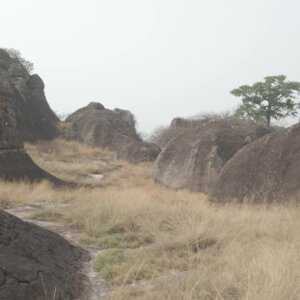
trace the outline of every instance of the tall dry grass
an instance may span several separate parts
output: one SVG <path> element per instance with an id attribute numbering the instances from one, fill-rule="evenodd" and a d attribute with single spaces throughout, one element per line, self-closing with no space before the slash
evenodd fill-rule
<path id="1" fill-rule="evenodd" d="M 61 202 L 70 204 L 67 208 L 61 208 L 62 218 L 83 231 L 82 242 L 91 244 L 105 250 L 94 261 L 95 269 L 114 285 L 107 299 L 241 299 L 245 300 L 260 299 L 273 300 L 300 299 L 300 211 L 296 204 L 291 203 L 266 205 L 236 204 L 217 205 L 209 203 L 204 194 L 169 190 L 150 181 L 151 164 L 131 165 L 125 162 L 115 161 L 112 154 L 105 151 L 63 141 L 57 141 L 47 147 L 57 149 L 46 152 L 41 150 L 41 145 L 28 145 L 27 149 L 41 166 L 62 176 L 70 175 L 75 181 L 78 172 L 87 175 L 96 158 L 108 162 L 102 170 L 105 180 L 100 186 L 56 189 L 47 183 L 35 184 L 0 182 L 0 205 L 7 206 L 41 202 Z M 68 164 L 72 172 L 63 164 Z M 91 161 L 91 166 L 86 162 Z"/>

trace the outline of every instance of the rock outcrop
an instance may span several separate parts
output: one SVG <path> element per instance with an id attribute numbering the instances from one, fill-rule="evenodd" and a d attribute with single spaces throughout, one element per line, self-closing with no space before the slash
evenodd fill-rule
<path id="1" fill-rule="evenodd" d="M 235 200 L 240 202 L 247 201 L 263 202 L 295 200 L 299 202 L 300 196 L 300 125 L 298 124 L 290 128 L 272 133 L 246 146 L 237 152 L 226 164 L 220 173 L 213 191 L 212 200 L 222 202 Z"/>
<path id="2" fill-rule="evenodd" d="M 159 147 L 151 143 L 147 143 L 143 142 L 136 132 L 135 125 L 135 119 L 131 112 L 127 110 L 117 109 L 111 110 L 105 108 L 101 103 L 91 102 L 86 106 L 76 111 L 67 118 L 65 122 L 64 136 L 68 139 L 75 140 L 95 146 L 109 149 L 116 152 L 119 159 L 124 159 L 133 162 L 139 162 L 155 160 L 160 150 Z"/>
<path id="3" fill-rule="evenodd" d="M 23 180 L 33 182 L 38 182 L 43 180 L 47 180 L 57 185 L 64 185 L 63 181 L 48 173 L 35 164 L 30 157 L 23 148 L 17 148 L 13 149 L 0 149 L 0 179 L 5 180 L 14 181 L 18 181 Z"/>
<path id="4" fill-rule="evenodd" d="M 62 184 L 62 181 L 49 174 L 36 165 L 25 151 L 23 145 L 22 140 L 18 131 L 18 125 L 13 105 L 10 101 L 14 93 L 11 85 L 6 81 L 0 81 L 0 178 L 6 180 L 27 180 L 32 181 L 49 180 L 56 184 Z"/>
<path id="5" fill-rule="evenodd" d="M 65 138 L 76 140 L 92 145 L 105 148 L 116 151 L 126 144 L 136 141 L 140 141 L 135 129 L 135 124 L 133 116 L 130 112 L 121 110 L 119 109 L 114 111 L 105 108 L 102 104 L 93 102 L 76 111 L 67 118 L 65 122 Z"/>
<path id="6" fill-rule="evenodd" d="M 41 78 L 37 75 L 30 75 L 22 64 L 15 59 L 12 59 L 6 51 L 0 49 L 0 93 L 4 94 L 3 87 L 6 92 L 9 91 L 6 95 L 6 104 L 14 111 L 15 115 L 17 130 L 20 136 L 23 141 L 32 141 L 42 139 L 52 139 L 58 135 L 57 125 L 58 119 L 49 106 L 44 93 L 44 84 Z M 3 101 L 1 101 L 1 105 L 3 106 Z"/>
<path id="7" fill-rule="evenodd" d="M 241 148 L 250 142 L 255 140 L 269 132 L 266 128 L 261 127 L 250 121 L 245 121 L 233 118 L 221 119 L 186 120 L 177 118 L 173 120 L 170 126 L 171 131 L 179 133 L 168 142 L 159 155 L 155 163 L 153 171 L 153 179 L 161 183 L 166 186 L 176 189 L 188 189 L 193 191 L 210 192 L 215 183 L 217 177 L 226 162 Z"/>
<path id="8" fill-rule="evenodd" d="M 153 143 L 148 143 L 140 141 L 136 141 L 131 143 L 130 143 L 121 147 L 117 153 L 117 158 L 120 159 L 126 160 L 133 163 L 137 163 L 150 161 L 154 161 L 158 156 L 161 150 L 160 147 Z"/>
<path id="9" fill-rule="evenodd" d="M 80 296 L 83 289 L 83 283 L 84 277 L 80 272 L 83 262 L 89 259 L 88 254 L 82 250 L 74 247 L 65 240 L 56 234 L 32 224 L 23 221 L 5 212 L 0 211 L 0 299 L 11 299 L 18 300 L 33 299 L 54 299 L 59 300 L 70 299 L 82 299 Z"/>

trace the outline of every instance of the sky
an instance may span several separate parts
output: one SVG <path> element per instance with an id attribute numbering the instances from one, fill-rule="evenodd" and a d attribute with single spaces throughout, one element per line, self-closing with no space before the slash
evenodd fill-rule
<path id="1" fill-rule="evenodd" d="M 196 115 L 203 112 L 219 112 L 233 110 L 239 103 L 238 99 L 230 94 L 231 90 L 243 84 L 251 84 L 262 79 L 266 76 L 284 74 L 291 80 L 300 81 L 300 0 L 294 0 L 83 0 L 11 0 L 1 2 L 0 35 L 0 47 L 19 49 L 26 59 L 34 63 L 34 73 L 38 73 L 44 80 L 46 87 L 45 92 L 51 108 L 59 114 L 70 113 L 92 101 L 101 103 L 107 108 L 121 108 L 130 110 L 136 116 L 139 131 L 148 134 L 155 128 L 161 125 L 168 125 L 174 117 L 183 117 Z"/>

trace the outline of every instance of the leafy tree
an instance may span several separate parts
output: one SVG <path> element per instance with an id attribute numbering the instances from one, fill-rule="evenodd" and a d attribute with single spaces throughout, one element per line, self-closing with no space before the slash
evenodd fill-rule
<path id="1" fill-rule="evenodd" d="M 3 48 L 10 56 L 13 60 L 20 62 L 25 68 L 29 74 L 31 74 L 34 68 L 34 67 L 33 63 L 25 59 L 22 55 L 20 51 L 12 48 Z"/>
<path id="2" fill-rule="evenodd" d="M 271 76 L 265 77 L 263 82 L 257 82 L 251 86 L 247 85 L 240 86 L 240 87 L 231 91 L 231 94 L 242 99 L 242 103 L 235 112 L 235 115 L 239 117 L 252 119 L 257 121 L 260 120 L 264 120 L 267 122 L 267 126 L 269 127 L 272 119 L 278 120 L 288 116 L 296 116 L 299 103 L 297 100 L 300 90 L 300 82 L 286 81 L 286 76 L 282 75 L 277 76 Z"/>

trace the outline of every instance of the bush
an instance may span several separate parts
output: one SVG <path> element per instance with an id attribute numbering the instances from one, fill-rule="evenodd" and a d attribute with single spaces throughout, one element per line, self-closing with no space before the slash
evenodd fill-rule
<path id="1" fill-rule="evenodd" d="M 155 128 L 151 134 L 148 140 L 149 142 L 157 144 L 161 149 L 173 138 L 179 134 L 182 129 L 170 127 L 168 126 L 160 126 L 156 128 Z"/>

